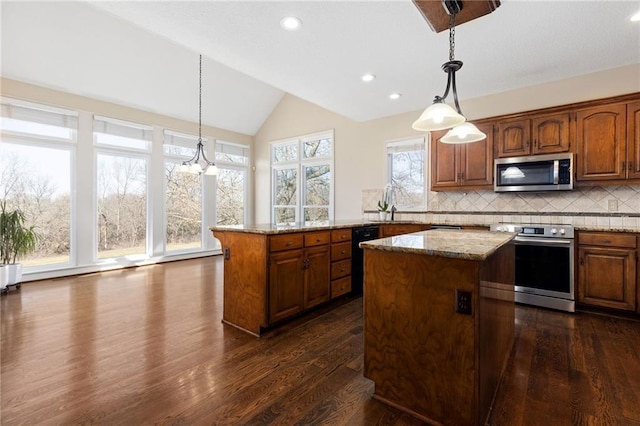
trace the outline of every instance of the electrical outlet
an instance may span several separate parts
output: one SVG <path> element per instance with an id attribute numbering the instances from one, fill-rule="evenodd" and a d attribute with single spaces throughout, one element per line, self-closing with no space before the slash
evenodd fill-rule
<path id="1" fill-rule="evenodd" d="M 456 304 L 455 308 L 455 312 L 467 315 L 471 315 L 472 311 L 471 307 L 472 301 L 471 302 L 472 292 L 464 291 L 460 289 L 455 289 L 455 300 Z"/>
<path id="2" fill-rule="evenodd" d="M 608 200 L 608 211 L 618 211 L 618 201 L 614 199 L 610 200 Z"/>

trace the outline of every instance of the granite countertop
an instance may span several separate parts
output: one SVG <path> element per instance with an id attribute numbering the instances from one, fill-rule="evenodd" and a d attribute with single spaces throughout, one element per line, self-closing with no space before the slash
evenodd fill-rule
<path id="1" fill-rule="evenodd" d="M 472 260 L 484 260 L 499 248 L 513 239 L 516 234 L 483 231 L 465 230 L 430 230 L 359 243 L 361 248 L 394 252 L 420 254 Z"/>
<path id="2" fill-rule="evenodd" d="M 223 225 L 211 226 L 209 229 L 214 232 L 219 231 L 229 231 L 250 233 L 263 234 L 279 234 L 319 230 L 326 230 L 385 224 L 425 224 L 425 222 L 409 220 L 380 221 L 372 220 L 364 220 L 321 221 L 289 224 L 274 224 L 270 223 L 262 224 L 230 225 Z"/>

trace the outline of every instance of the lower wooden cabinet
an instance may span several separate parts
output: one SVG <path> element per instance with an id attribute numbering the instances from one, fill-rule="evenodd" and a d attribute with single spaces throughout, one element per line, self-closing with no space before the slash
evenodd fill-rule
<path id="1" fill-rule="evenodd" d="M 330 255 L 329 244 L 305 250 L 305 257 L 303 265 L 304 271 L 303 277 L 304 287 L 304 299 L 303 308 L 307 309 L 329 300 L 331 296 L 330 273 Z"/>
<path id="2" fill-rule="evenodd" d="M 269 323 L 273 323 L 292 316 L 302 311 L 304 307 L 304 288 L 302 284 L 304 279 L 304 250 L 300 249 L 281 252 L 270 255 L 269 274 Z"/>
<path id="3" fill-rule="evenodd" d="M 429 225 L 421 224 L 384 224 L 380 226 L 380 238 L 385 238 L 398 235 L 417 232 L 423 231 L 429 229 Z"/>
<path id="4" fill-rule="evenodd" d="M 637 239 L 635 234 L 588 232 L 581 232 L 577 235 L 579 239 L 578 254 L 578 300 L 580 304 L 627 311 L 638 311 L 637 290 L 637 274 L 638 262 Z"/>

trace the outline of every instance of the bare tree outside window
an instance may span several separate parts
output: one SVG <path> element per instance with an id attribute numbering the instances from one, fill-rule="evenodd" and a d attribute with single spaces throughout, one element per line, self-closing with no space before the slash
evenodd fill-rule
<path id="1" fill-rule="evenodd" d="M 71 218 L 70 171 L 71 151 L 62 149 L 13 144 L 4 141 L 0 146 L 0 194 L 8 209 L 19 209 L 25 214 L 26 226 L 33 226 L 42 237 L 38 242 L 36 250 L 20 260 L 25 266 L 37 266 L 68 263 L 70 259 L 70 224 Z"/>
<path id="2" fill-rule="evenodd" d="M 216 200 L 217 220 L 217 225 L 236 225 L 244 223 L 244 213 L 245 183 L 246 171 L 233 169 L 220 168 L 217 178 L 217 196 Z"/>
<path id="3" fill-rule="evenodd" d="M 179 173 L 178 169 L 181 163 L 173 161 L 165 161 L 166 203 L 166 247 L 168 251 L 200 248 L 202 244 L 202 181 L 201 175 L 186 173 Z"/>
<path id="4" fill-rule="evenodd" d="M 305 222 L 328 221 L 331 216 L 332 172 L 331 168 L 333 147 L 333 138 L 327 134 L 319 136 L 311 136 L 272 145 L 273 186 L 274 195 L 273 204 L 273 219 L 276 224 L 285 223 L 292 223 L 298 220 Z M 302 158 L 298 155 L 298 151 L 302 153 Z M 298 196 L 299 187 L 301 192 Z"/>
<path id="5" fill-rule="evenodd" d="M 389 179 L 393 189 L 393 203 L 396 207 L 409 208 L 419 208 L 424 206 L 425 201 L 425 153 L 424 148 L 414 146 L 402 147 L 398 149 L 388 148 Z"/>
<path id="6" fill-rule="evenodd" d="M 98 258 L 109 258 L 146 253 L 146 200 L 147 160 L 140 158 L 128 157 L 100 153 L 98 157 L 97 168 L 97 216 Z"/>

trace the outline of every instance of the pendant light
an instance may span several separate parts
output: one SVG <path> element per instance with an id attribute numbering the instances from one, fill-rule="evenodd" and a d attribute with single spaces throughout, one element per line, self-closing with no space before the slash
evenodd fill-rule
<path id="1" fill-rule="evenodd" d="M 436 96 L 432 105 L 427 108 L 413 124 L 412 129 L 420 131 L 433 131 L 451 129 L 439 140 L 444 143 L 467 143 L 479 141 L 485 139 L 486 135 L 473 124 L 468 122 L 462 113 L 459 105 L 456 84 L 455 73 L 462 67 L 463 62 L 454 60 L 455 36 L 455 15 L 462 10 L 462 1 L 443 1 L 443 6 L 450 16 L 449 29 L 449 61 L 442 65 L 443 71 L 447 73 L 447 84 L 443 96 Z M 455 110 L 444 102 L 451 89 L 453 94 Z"/>
<path id="2" fill-rule="evenodd" d="M 200 55 L 199 66 L 199 125 L 198 142 L 196 152 L 192 158 L 183 162 L 177 171 L 195 174 L 201 174 L 204 172 L 205 175 L 218 175 L 218 169 L 214 162 L 208 160 L 204 150 L 204 146 L 202 142 L 202 55 Z M 201 159 L 203 160 L 201 165 Z"/>

